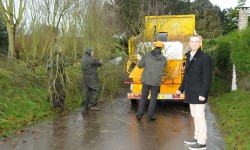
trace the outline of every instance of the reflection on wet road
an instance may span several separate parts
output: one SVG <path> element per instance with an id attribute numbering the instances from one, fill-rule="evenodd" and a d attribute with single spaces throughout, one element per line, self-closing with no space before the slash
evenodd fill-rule
<path id="1" fill-rule="evenodd" d="M 60 116 L 57 119 L 39 124 L 33 127 L 24 129 L 24 133 L 20 135 L 15 135 L 0 139 L 0 149 L 3 150 L 187 150 L 188 146 L 183 143 L 184 139 L 189 138 L 193 136 L 193 121 L 189 113 L 189 108 L 183 105 L 182 102 L 171 101 L 158 103 L 156 115 L 157 119 L 153 122 L 147 122 L 145 114 L 141 121 L 136 120 L 136 115 L 137 107 L 130 104 L 130 101 L 123 97 L 121 97 L 116 99 L 112 105 L 108 100 L 101 106 L 102 111 L 95 112 L 87 111 L 82 114 L 81 108 L 77 109 L 69 114 L 68 115 Z M 207 150 L 224 150 L 224 143 L 220 136 L 213 116 L 208 107 L 206 114 L 208 122 L 208 137 Z"/>

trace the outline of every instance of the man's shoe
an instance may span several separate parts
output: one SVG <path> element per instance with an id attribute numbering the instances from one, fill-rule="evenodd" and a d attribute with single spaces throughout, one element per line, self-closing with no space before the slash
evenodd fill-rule
<path id="1" fill-rule="evenodd" d="M 143 119 L 142 118 L 142 116 L 138 115 L 135 117 L 139 120 Z"/>
<path id="2" fill-rule="evenodd" d="M 197 143 L 193 145 L 190 145 L 189 148 L 191 150 L 205 150 L 206 148 L 206 144 L 201 144 Z"/>
<path id="3" fill-rule="evenodd" d="M 155 121 L 156 117 L 150 117 L 152 118 L 148 118 L 147 121 Z"/>
<path id="4" fill-rule="evenodd" d="M 99 108 L 95 107 L 90 107 L 90 110 L 93 111 L 101 111 Z"/>
<path id="5" fill-rule="evenodd" d="M 194 138 L 190 140 L 185 140 L 184 143 L 186 144 L 190 144 L 190 145 L 198 143 L 196 142 L 198 141 Z"/>
<path id="6" fill-rule="evenodd" d="M 90 107 L 84 107 L 83 110 L 85 111 L 86 110 L 90 110 Z"/>
<path id="7" fill-rule="evenodd" d="M 90 107 L 83 107 L 83 109 L 82 114 L 83 114 L 89 111 L 90 109 Z"/>

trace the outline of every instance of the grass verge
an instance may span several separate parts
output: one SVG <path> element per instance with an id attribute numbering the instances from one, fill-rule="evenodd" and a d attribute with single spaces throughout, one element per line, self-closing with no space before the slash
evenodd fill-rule
<path id="1" fill-rule="evenodd" d="M 209 102 L 212 110 L 215 115 L 221 132 L 225 141 L 227 150 L 245 150 L 250 149 L 250 116 L 249 118 L 250 110 L 250 102 L 249 104 L 250 96 L 250 92 L 239 90 L 236 91 L 224 94 L 220 96 L 215 97 L 211 97 Z"/>
<path id="2" fill-rule="evenodd" d="M 44 67 L 37 68 L 35 72 L 31 72 L 27 67 L 26 64 L 21 61 L 13 60 L 6 58 L 1 58 L 0 63 L 0 136 L 6 136 L 19 130 L 24 127 L 34 125 L 35 123 L 50 119 L 58 115 L 58 113 L 63 113 L 61 112 L 53 111 L 51 101 L 49 101 L 47 95 L 48 91 L 47 90 L 48 80 L 47 73 Z M 71 110 L 75 108 L 80 106 L 81 101 L 81 92 L 79 92 L 79 81 L 81 78 L 81 74 L 79 71 L 75 71 L 77 67 L 72 67 L 67 69 L 69 73 L 69 79 L 68 86 L 70 87 L 65 100 L 66 105 L 69 106 L 67 110 Z"/>

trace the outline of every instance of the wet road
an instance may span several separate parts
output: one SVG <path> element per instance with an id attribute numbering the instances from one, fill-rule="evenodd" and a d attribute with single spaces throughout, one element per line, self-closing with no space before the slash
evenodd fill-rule
<path id="1" fill-rule="evenodd" d="M 189 113 L 189 108 L 181 103 L 174 101 L 159 103 L 156 110 L 156 115 L 157 119 L 153 122 L 147 122 L 145 114 L 144 117 L 141 121 L 137 121 L 135 116 L 136 116 L 137 107 L 131 105 L 129 101 L 125 98 L 127 96 L 122 96 L 119 98 L 115 99 L 113 105 L 107 100 L 101 107 L 102 111 L 97 112 L 87 111 L 82 114 L 81 108 L 75 110 L 67 115 L 61 116 L 53 120 L 41 123 L 29 128 L 25 128 L 21 134 L 17 135 L 17 134 L 4 138 L 0 138 L 0 150 L 187 150 L 188 146 L 183 143 L 184 139 L 192 137 L 194 128 L 192 119 Z M 218 131 L 214 117 L 210 112 L 208 105 L 206 111 L 206 116 L 208 123 L 208 131 L 207 150 L 224 150 L 225 148 L 224 143 Z"/>

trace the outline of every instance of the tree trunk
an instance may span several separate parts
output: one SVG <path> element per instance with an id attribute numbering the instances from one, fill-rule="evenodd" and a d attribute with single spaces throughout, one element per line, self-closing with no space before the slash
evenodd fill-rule
<path id="1" fill-rule="evenodd" d="M 14 55 L 15 50 L 14 43 L 14 34 L 15 30 L 11 25 L 7 25 L 8 33 L 8 44 L 9 42 L 8 51 L 8 55 L 9 57 L 13 57 Z"/>

